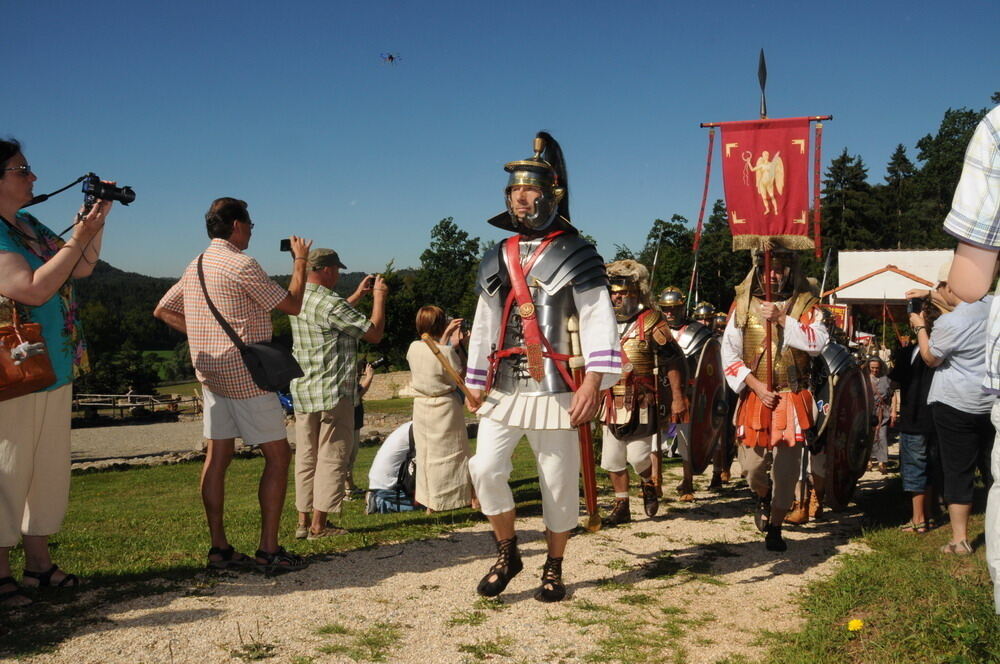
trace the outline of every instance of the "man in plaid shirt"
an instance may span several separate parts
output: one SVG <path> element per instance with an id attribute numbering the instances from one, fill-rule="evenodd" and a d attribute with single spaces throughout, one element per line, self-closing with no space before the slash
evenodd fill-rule
<path id="1" fill-rule="evenodd" d="M 153 315 L 188 336 L 192 362 L 204 393 L 204 435 L 209 443 L 200 484 L 211 537 L 208 566 L 215 569 L 255 566 L 272 571 L 304 568 L 305 560 L 280 548 L 277 537 L 287 486 L 287 472 L 291 454 L 286 434 L 283 412 L 275 393 L 263 391 L 255 385 L 238 349 L 208 308 L 198 273 L 198 259 L 194 260 L 158 304 Z M 232 198 L 221 198 L 214 201 L 205 217 L 211 243 L 203 254 L 204 286 L 217 310 L 246 344 L 271 341 L 270 310 L 275 309 L 293 315 L 300 311 L 305 285 L 306 262 L 311 242 L 292 236 L 293 274 L 288 291 L 270 280 L 256 261 L 242 252 L 248 248 L 254 226 L 244 201 Z M 261 534 L 256 560 L 236 551 L 226 537 L 223 519 L 225 474 L 234 452 L 236 436 L 242 438 L 246 445 L 260 448 L 266 463 L 260 480 Z"/>
<path id="2" fill-rule="evenodd" d="M 1000 249 L 1000 107 L 996 107 L 986 115 L 977 127 L 967 148 L 962 174 L 953 199 L 952 209 L 944 222 L 944 229 L 959 240 L 948 281 L 953 293 L 966 302 L 976 302 L 988 293 L 997 276 L 997 260 Z M 985 524 L 986 558 L 994 585 L 995 610 L 1000 615 L 1000 482 L 1000 444 L 994 439 L 990 465 L 993 484 L 989 490 Z M 1000 396 L 1000 298 L 994 298 L 989 316 L 986 344 L 986 372 L 982 390 Z M 992 408 L 991 418 L 994 426 L 1000 432 L 1000 401 L 996 401 Z"/>
<path id="3" fill-rule="evenodd" d="M 295 469 L 296 507 L 299 514 L 296 537 L 313 540 L 346 532 L 330 524 L 327 518 L 330 513 L 339 514 L 344 497 L 350 452 L 354 441 L 354 407 L 360 403 L 357 374 L 358 339 L 377 344 L 383 336 L 385 320 L 385 304 L 388 288 L 381 276 L 367 275 L 352 295 L 345 299 L 333 291 L 344 266 L 336 252 L 330 249 L 314 249 L 308 254 L 308 272 L 301 312 L 290 317 L 294 343 L 293 352 L 305 375 L 293 381 L 291 387 L 296 415 L 296 448 Z M 372 315 L 370 320 L 353 306 L 370 291 L 373 295 Z"/>

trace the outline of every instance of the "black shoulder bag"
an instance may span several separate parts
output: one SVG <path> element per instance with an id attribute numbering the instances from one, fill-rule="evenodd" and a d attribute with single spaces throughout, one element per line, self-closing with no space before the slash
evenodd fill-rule
<path id="1" fill-rule="evenodd" d="M 302 377 L 304 373 L 288 348 L 272 341 L 252 344 L 247 344 L 239 337 L 213 304 L 207 291 L 202 263 L 203 255 L 198 258 L 198 274 L 207 305 L 222 328 L 229 336 L 239 351 L 246 366 L 255 384 L 262 390 L 275 392 L 286 387 L 293 379 Z"/>

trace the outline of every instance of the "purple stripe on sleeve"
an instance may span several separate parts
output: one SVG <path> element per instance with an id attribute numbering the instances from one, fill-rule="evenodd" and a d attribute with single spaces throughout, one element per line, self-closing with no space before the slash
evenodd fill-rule
<path id="1" fill-rule="evenodd" d="M 486 376 L 488 371 L 476 369 L 470 366 L 467 370 L 467 375 Z"/>
<path id="2" fill-rule="evenodd" d="M 603 361 L 597 362 L 589 362 L 585 365 L 587 370 L 597 370 L 598 368 L 602 368 L 618 370 L 621 369 L 620 363 L 615 363 Z"/>
<path id="3" fill-rule="evenodd" d="M 620 357 L 620 350 L 601 350 L 599 351 L 595 351 L 590 353 L 588 357 L 589 359 L 593 359 L 601 357 L 613 357 L 617 358 Z"/>

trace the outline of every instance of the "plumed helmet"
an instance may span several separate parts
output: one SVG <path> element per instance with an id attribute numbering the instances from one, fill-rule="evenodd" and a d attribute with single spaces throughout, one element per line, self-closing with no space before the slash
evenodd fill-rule
<path id="1" fill-rule="evenodd" d="M 694 310 L 694 317 L 700 320 L 713 317 L 716 311 L 715 307 L 710 302 L 702 301 L 697 304 Z"/>
<path id="2" fill-rule="evenodd" d="M 505 192 L 507 212 L 490 219 L 489 223 L 505 229 L 523 233 L 537 233 L 558 228 L 571 229 L 568 202 L 568 181 L 564 159 L 560 144 L 547 132 L 539 132 L 534 139 L 534 154 L 528 158 L 507 163 L 504 168 L 509 174 Z M 540 188 L 541 196 L 535 201 L 533 212 L 524 217 L 518 218 L 510 206 L 510 192 L 514 186 L 530 186 Z"/>
<path id="3" fill-rule="evenodd" d="M 672 307 L 686 304 L 686 299 L 682 291 L 678 287 L 670 286 L 661 291 L 657 299 L 657 303 L 660 308 Z"/>

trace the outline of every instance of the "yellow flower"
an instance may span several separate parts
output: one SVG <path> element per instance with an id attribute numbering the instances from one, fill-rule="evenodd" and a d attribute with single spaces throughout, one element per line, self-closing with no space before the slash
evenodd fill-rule
<path id="1" fill-rule="evenodd" d="M 864 626 L 864 621 L 859 619 L 851 619 L 847 624 L 847 629 L 852 632 L 861 630 Z"/>

